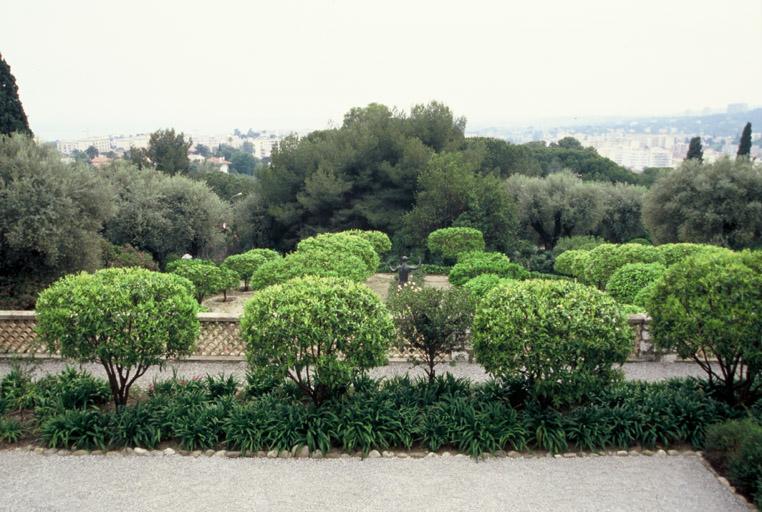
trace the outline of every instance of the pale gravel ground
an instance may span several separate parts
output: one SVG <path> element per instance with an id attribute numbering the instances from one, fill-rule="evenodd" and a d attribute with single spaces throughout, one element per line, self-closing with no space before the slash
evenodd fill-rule
<path id="1" fill-rule="evenodd" d="M 178 376 L 187 378 L 202 377 L 206 375 L 233 374 L 241 380 L 245 379 L 246 363 L 242 361 L 187 361 L 168 363 L 162 371 L 157 367 L 152 368 L 138 381 L 138 385 L 145 385 L 156 379 L 161 380 L 171 377 L 176 370 Z M 627 378 L 631 380 L 655 381 L 673 377 L 702 376 L 702 371 L 698 366 L 692 363 L 637 362 L 624 364 L 624 371 Z M 448 372 L 456 376 L 469 378 L 475 381 L 482 381 L 488 377 L 480 365 L 468 363 L 458 363 L 454 365 L 440 365 L 437 370 L 438 374 Z M 55 359 L 41 359 L 37 360 L 18 360 L 23 366 L 32 370 L 37 377 L 50 373 L 57 373 L 63 370 L 67 365 L 81 367 L 78 365 Z M 369 373 L 376 378 L 385 377 L 407 373 L 414 376 L 423 375 L 422 368 L 412 368 L 408 363 L 392 363 L 386 366 L 374 369 Z M 86 364 L 80 366 L 96 375 L 105 376 L 103 369 L 99 364 Z M 0 378 L 12 369 L 13 360 L 0 359 Z"/>
<path id="2" fill-rule="evenodd" d="M 169 457 L 45 456 L 27 452 L 0 451 L 0 511 L 106 511 L 223 511 L 228 512 L 256 510 L 279 511 L 426 511 L 430 510 L 624 512 L 658 511 L 683 512 L 708 511 L 741 512 L 749 509 L 708 471 L 697 457 L 632 457 L 497 459 L 477 463 L 467 458 L 387 459 L 290 460 Z"/>

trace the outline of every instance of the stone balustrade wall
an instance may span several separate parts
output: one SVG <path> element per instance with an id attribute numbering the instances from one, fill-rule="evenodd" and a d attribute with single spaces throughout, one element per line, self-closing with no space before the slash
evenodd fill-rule
<path id="1" fill-rule="evenodd" d="M 190 359 L 243 359 L 245 355 L 244 343 L 239 334 L 239 317 L 216 313 L 198 313 L 201 328 L 196 350 Z M 43 344 L 37 340 L 35 332 L 36 319 L 34 311 L 0 311 L 0 357 L 44 357 L 50 355 Z M 631 315 L 629 322 L 633 329 L 633 350 L 629 359 L 645 361 L 654 360 L 658 357 L 651 339 L 649 327 L 650 318 L 645 315 Z M 394 351 L 389 354 L 391 360 L 405 360 L 404 354 Z M 452 354 L 454 358 L 470 358 L 467 349 L 465 353 Z"/>

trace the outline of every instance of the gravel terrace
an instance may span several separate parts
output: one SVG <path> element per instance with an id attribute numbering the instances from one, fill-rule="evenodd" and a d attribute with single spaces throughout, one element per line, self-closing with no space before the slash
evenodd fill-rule
<path id="1" fill-rule="evenodd" d="M 155 379 L 161 380 L 171 377 L 175 371 L 178 376 L 187 378 L 202 377 L 208 375 L 233 374 L 241 380 L 245 378 L 247 367 L 245 361 L 180 361 L 168 362 L 163 369 L 153 367 L 137 382 L 137 386 L 145 386 Z M 665 362 L 638 362 L 636 363 L 626 363 L 623 368 L 627 378 L 631 380 L 655 381 L 675 377 L 702 376 L 703 372 L 696 364 L 684 362 L 669 363 Z M 57 359 L 16 360 L 37 377 L 51 373 L 58 373 L 68 366 L 80 367 L 98 376 L 107 377 L 99 364 L 86 364 L 82 365 Z M 438 374 L 448 372 L 457 377 L 469 378 L 475 381 L 482 381 L 488 377 L 480 365 L 469 363 L 458 363 L 454 365 L 440 365 L 437 369 Z M 386 366 L 371 370 L 370 375 L 375 378 L 392 376 L 407 373 L 413 376 L 424 376 L 423 370 L 419 367 L 414 369 L 408 363 L 391 363 Z M 0 359 L 0 378 L 13 368 L 14 360 Z"/>
<path id="2" fill-rule="evenodd" d="M 749 511 L 745 504 L 720 483 L 696 456 L 647 457 L 529 458 L 500 458 L 478 463 L 464 457 L 439 457 L 420 459 L 376 459 L 274 460 L 262 458 L 238 458 L 163 456 L 46 456 L 28 452 L 6 450 L 0 452 L 0 510 L 5 511 L 179 511 L 369 511 L 430 511 L 467 510 L 490 511 L 638 511 L 711 511 L 736 512 Z"/>

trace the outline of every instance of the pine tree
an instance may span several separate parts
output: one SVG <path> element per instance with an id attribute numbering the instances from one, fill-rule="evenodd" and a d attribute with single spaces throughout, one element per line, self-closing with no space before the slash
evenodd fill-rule
<path id="1" fill-rule="evenodd" d="M 747 158 L 750 156 L 751 146 L 751 123 L 747 122 L 743 130 L 740 141 L 737 154 L 737 158 Z"/>
<path id="2" fill-rule="evenodd" d="M 20 100 L 18 96 L 18 92 L 14 77 L 11 72 L 10 67 L 0 54 L 0 134 L 10 134 L 15 132 L 19 132 L 31 135 L 32 133 L 29 128 L 27 118 Z"/>
<path id="3" fill-rule="evenodd" d="M 687 160 L 695 159 L 702 163 L 703 159 L 703 150 L 701 141 L 701 137 L 693 137 L 690 141 L 688 151 L 686 157 Z"/>

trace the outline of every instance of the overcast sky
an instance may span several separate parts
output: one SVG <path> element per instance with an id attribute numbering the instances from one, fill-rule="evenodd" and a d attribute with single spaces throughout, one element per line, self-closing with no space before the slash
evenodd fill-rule
<path id="1" fill-rule="evenodd" d="M 347 109 L 375 101 L 404 108 L 434 99 L 445 102 L 472 127 L 515 124 L 545 118 L 584 116 L 669 114 L 738 102 L 762 104 L 762 0 L 636 0 L 404 1 L 272 0 L 266 1 L 67 1 L 7 0 L 0 11 L 0 51 L 13 70 L 32 129 L 44 139 L 151 131 L 163 127 L 210 133 L 244 129 L 316 129 L 339 123 Z"/>

